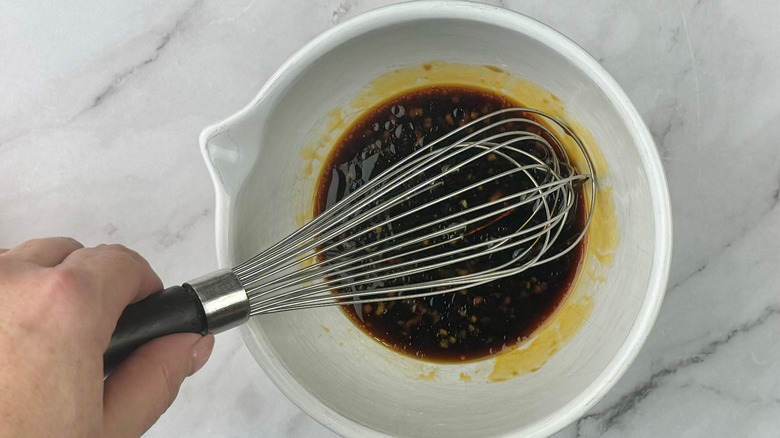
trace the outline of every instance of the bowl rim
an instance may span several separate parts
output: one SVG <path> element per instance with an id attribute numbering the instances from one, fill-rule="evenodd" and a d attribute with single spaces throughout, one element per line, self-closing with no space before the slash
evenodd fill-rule
<path id="1" fill-rule="evenodd" d="M 513 11 L 489 5 L 460 1 L 430 0 L 389 5 L 369 11 L 345 21 L 321 34 L 302 47 L 275 72 L 249 104 L 228 118 L 205 128 L 199 136 L 200 148 L 214 184 L 216 196 L 216 246 L 219 265 L 224 268 L 231 266 L 229 224 L 236 194 L 228 193 L 209 155 L 208 146 L 210 140 L 253 111 L 274 91 L 282 87 L 318 59 L 347 40 L 382 27 L 421 20 L 440 19 L 454 19 L 482 22 L 522 32 L 565 57 L 590 78 L 608 99 L 630 130 L 647 173 L 656 232 L 653 240 L 655 255 L 643 303 L 624 341 L 603 371 L 583 390 L 571 400 L 536 423 L 528 425 L 524 430 L 528 437 L 549 436 L 580 418 L 614 386 L 636 357 L 650 332 L 659 312 L 668 280 L 672 247 L 672 224 L 670 200 L 665 175 L 653 138 L 637 110 L 620 86 L 596 60 L 578 45 L 554 29 L 532 18 Z M 274 384 L 298 407 L 324 426 L 343 436 L 388 436 L 339 413 L 305 390 L 286 370 L 274 354 L 247 346 L 255 359 Z M 246 344 L 253 342 L 263 344 L 244 324 L 240 330 Z"/>

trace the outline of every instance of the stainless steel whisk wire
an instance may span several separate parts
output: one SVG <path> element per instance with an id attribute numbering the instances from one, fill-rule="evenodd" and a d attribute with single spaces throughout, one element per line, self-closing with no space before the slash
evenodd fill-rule
<path id="1" fill-rule="evenodd" d="M 566 254 L 582 240 L 583 232 L 563 250 L 551 255 L 546 254 L 559 236 L 577 197 L 575 187 L 590 182 L 590 200 L 584 229 L 590 224 L 595 204 L 596 188 L 592 162 L 582 142 L 565 123 L 540 111 L 526 108 L 509 108 L 480 117 L 418 149 L 347 195 L 316 218 L 268 249 L 233 268 L 233 272 L 240 280 L 249 298 L 251 315 L 336 304 L 350 304 L 422 297 L 465 289 L 518 273 Z M 531 182 L 531 188 L 484 203 L 371 242 L 370 247 L 379 249 L 374 252 L 365 247 L 354 247 L 330 257 L 323 257 L 328 251 L 344 246 L 357 237 L 452 198 L 476 189 L 479 185 L 504 178 L 520 173 Z M 438 197 L 341 238 L 343 234 L 420 194 L 433 191 L 443 180 L 489 154 L 494 154 L 512 164 L 513 168 Z M 464 238 L 463 234 L 423 247 L 414 247 L 425 241 L 453 234 L 471 225 L 533 203 L 533 211 L 526 224 L 539 213 L 545 220 L 506 236 L 428 255 L 421 254 Z M 515 248 L 511 261 L 485 270 L 456 277 L 370 290 L 354 290 L 358 287 L 444 267 Z M 587 174 L 578 174 L 570 163 L 567 151 L 561 140 L 543 124 L 523 114 L 534 114 L 552 122 L 574 141 L 581 152 L 588 170 Z M 493 132 L 512 123 L 535 126 L 555 142 L 553 147 L 544 136 L 526 131 Z M 543 147 L 546 156 L 541 158 L 518 146 L 527 141 Z M 386 255 L 405 261 L 379 266 L 362 264 Z M 479 151 L 451 166 L 446 165 L 465 151 Z M 488 124 L 450 144 L 452 139 L 483 122 Z M 417 235 L 437 224 L 450 224 L 441 229 Z M 424 173 L 437 168 L 443 169 L 431 180 Z M 454 221 L 482 210 L 486 213 L 458 222 Z M 508 113 L 520 113 L 494 121 L 488 120 Z M 401 187 L 416 178 L 423 179 L 408 188 Z M 532 172 L 541 172 L 545 179 L 539 182 Z M 525 159 L 530 163 L 521 163 L 507 151 Z M 349 285 L 353 290 L 333 292 Z"/>

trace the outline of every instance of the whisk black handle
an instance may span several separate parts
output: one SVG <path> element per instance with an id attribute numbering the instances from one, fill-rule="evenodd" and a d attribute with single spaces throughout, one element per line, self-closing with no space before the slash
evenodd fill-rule
<path id="1" fill-rule="evenodd" d="M 186 284 L 182 286 L 173 286 L 151 295 L 145 299 L 129 306 L 125 309 L 118 321 L 107 350 L 104 354 L 104 375 L 108 375 L 121 362 L 140 346 L 153 339 L 175 333 L 184 333 L 188 332 L 206 334 L 208 330 L 206 315 L 202 304 L 198 296 L 192 287 Z"/>
<path id="2" fill-rule="evenodd" d="M 246 322 L 250 314 L 250 307 L 246 292 L 238 277 L 229 269 L 223 269 L 178 286 L 173 286 L 151 295 L 145 299 L 127 307 L 119 319 L 107 350 L 104 354 L 104 375 L 108 375 L 121 362 L 140 346 L 155 338 L 175 333 L 218 333 Z"/>

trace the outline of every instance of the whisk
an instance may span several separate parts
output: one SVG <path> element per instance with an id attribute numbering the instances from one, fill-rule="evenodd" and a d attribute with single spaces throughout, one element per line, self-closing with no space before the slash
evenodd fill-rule
<path id="1" fill-rule="evenodd" d="M 417 149 L 363 184 L 291 235 L 234 268 L 219 270 L 179 286 L 170 287 L 128 307 L 121 316 L 103 360 L 106 374 L 140 345 L 154 338 L 177 332 L 218 333 L 246 322 L 250 316 L 332 305 L 353 304 L 424 297 L 458 291 L 516 274 L 565 255 L 581 241 L 592 217 L 596 194 L 592 163 L 583 143 L 562 120 L 530 108 L 508 108 L 484 115 Z M 580 232 L 561 241 L 565 227 L 570 224 L 579 193 L 587 183 L 590 187 L 585 223 Z M 571 137 L 588 170 L 582 174 L 573 167 L 561 136 Z M 514 190 L 483 196 L 482 202 L 472 202 L 477 191 L 506 184 Z M 512 227 L 501 225 L 508 216 L 513 216 Z"/>

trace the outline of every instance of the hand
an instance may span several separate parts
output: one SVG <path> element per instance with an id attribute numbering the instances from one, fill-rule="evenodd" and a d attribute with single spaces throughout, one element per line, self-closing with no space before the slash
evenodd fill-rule
<path id="1" fill-rule="evenodd" d="M 120 245 L 101 245 L 95 248 L 85 248 L 75 240 L 67 238 L 53 238 L 28 241 L 10 250 L 0 250 L 0 437 L 92 437 L 137 437 L 146 431 L 172 403 L 183 380 L 203 366 L 211 353 L 214 341 L 213 336 L 202 337 L 197 334 L 176 334 L 154 340 L 139 348 L 104 381 L 102 356 L 108 345 L 117 320 L 125 306 L 163 288 L 160 279 L 140 255 Z"/>

